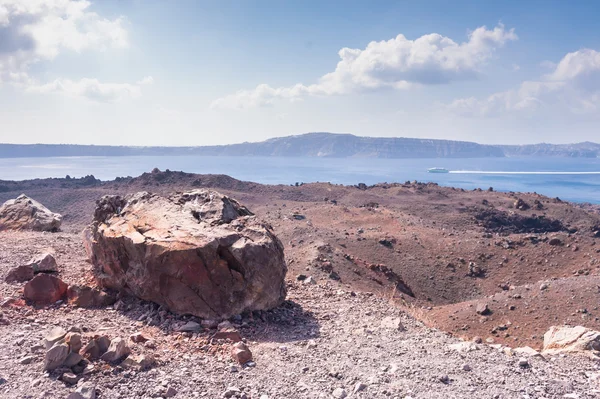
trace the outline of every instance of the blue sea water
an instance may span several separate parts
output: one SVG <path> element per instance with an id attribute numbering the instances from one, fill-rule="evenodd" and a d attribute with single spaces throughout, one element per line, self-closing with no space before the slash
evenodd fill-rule
<path id="1" fill-rule="evenodd" d="M 517 191 L 534 192 L 571 201 L 600 203 L 600 158 L 526 158 L 404 159 L 338 158 L 304 158 L 252 157 L 160 156 L 139 156 L 135 157 L 67 157 L 45 158 L 10 158 L 0 159 L 0 180 L 21 180 L 37 178 L 93 175 L 101 180 L 110 180 L 120 176 L 137 176 L 154 168 L 176 170 L 194 173 L 213 174 L 226 174 L 238 179 L 270 184 L 293 184 L 297 182 L 329 182 L 339 184 L 347 184 L 413 181 L 436 182 L 442 185 L 468 189 L 493 187 L 498 191 Z M 444 167 L 452 173 L 433 174 L 426 171 L 432 167 Z"/>

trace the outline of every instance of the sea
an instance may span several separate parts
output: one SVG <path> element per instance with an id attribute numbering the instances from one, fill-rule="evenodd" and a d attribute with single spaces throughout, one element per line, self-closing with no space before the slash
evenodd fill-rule
<path id="1" fill-rule="evenodd" d="M 66 176 L 77 177 L 92 175 L 101 180 L 111 180 L 117 177 L 136 176 L 155 168 L 204 174 L 227 174 L 237 179 L 267 184 L 289 184 L 315 182 L 329 182 L 337 184 L 354 185 L 360 183 L 370 184 L 412 181 L 435 182 L 441 185 L 469 189 L 493 187 L 497 191 L 534 192 L 571 201 L 600 204 L 600 158 L 556 158 L 546 157 L 500 158 L 479 158 L 457 159 L 453 158 L 417 159 L 335 158 L 277 157 L 145 156 L 126 157 L 58 157 L 36 158 L 0 158 L 0 180 L 20 180 Z M 433 167 L 446 168 L 450 173 L 429 173 L 428 169 Z"/>

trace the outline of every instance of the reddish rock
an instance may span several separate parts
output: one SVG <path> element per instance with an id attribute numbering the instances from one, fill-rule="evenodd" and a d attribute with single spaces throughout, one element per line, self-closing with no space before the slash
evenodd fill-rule
<path id="1" fill-rule="evenodd" d="M 22 266 L 18 266 L 11 269 L 6 275 L 5 280 L 7 283 L 14 282 L 22 282 L 31 280 L 34 276 L 34 271 L 32 267 L 27 265 Z"/>
<path id="2" fill-rule="evenodd" d="M 138 332 L 136 333 L 135 333 L 130 336 L 130 340 L 135 343 L 143 343 L 149 340 L 149 339 L 139 332 Z"/>
<path id="3" fill-rule="evenodd" d="M 247 311 L 268 309 L 279 305 L 285 298 L 285 274 L 287 270 L 282 245 L 269 226 L 257 220 L 249 210 L 231 198 L 210 190 L 196 190 L 182 194 L 177 194 L 167 198 L 143 192 L 123 198 L 118 196 L 105 196 L 98 202 L 93 223 L 85 232 L 85 246 L 94 268 L 97 280 L 101 287 L 123 291 L 143 299 L 153 301 L 177 313 L 188 314 L 210 319 L 224 319 Z"/>
<path id="4" fill-rule="evenodd" d="M 231 328 L 230 329 L 226 329 L 216 332 L 213 336 L 214 339 L 227 339 L 233 342 L 238 342 L 242 340 L 242 338 L 238 330 Z"/>
<path id="5" fill-rule="evenodd" d="M 52 304 L 65 297 L 67 290 L 67 284 L 57 277 L 47 274 L 38 274 L 24 286 L 24 298 L 38 304 Z"/>
<path id="6" fill-rule="evenodd" d="M 87 308 L 100 307 L 104 307 L 112 305 L 117 300 L 114 296 L 102 291 L 86 286 L 81 286 L 75 285 L 68 288 L 67 295 L 69 303 L 75 306 Z"/>
<path id="7" fill-rule="evenodd" d="M 252 354 L 250 350 L 247 345 L 242 342 L 237 342 L 232 346 L 231 351 L 231 355 L 233 359 L 240 364 L 245 364 L 252 360 Z"/>
<path id="8" fill-rule="evenodd" d="M 62 220 L 62 216 L 52 212 L 45 207 L 40 203 L 23 194 L 16 198 L 6 201 L 0 208 L 0 231 L 7 230 L 23 230 L 46 231 L 57 231 L 60 227 Z"/>

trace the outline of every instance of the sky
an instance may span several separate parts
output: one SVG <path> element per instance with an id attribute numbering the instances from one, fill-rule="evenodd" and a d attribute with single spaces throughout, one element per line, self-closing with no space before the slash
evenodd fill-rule
<path id="1" fill-rule="evenodd" d="M 492 144 L 600 142 L 600 6 L 596 1 L 430 1 L 340 1 L 62 0 L 0 0 L 0 142 L 132 145 L 205 145 L 237 143 L 312 132 L 331 132 L 380 137 L 411 137 L 473 141 Z"/>

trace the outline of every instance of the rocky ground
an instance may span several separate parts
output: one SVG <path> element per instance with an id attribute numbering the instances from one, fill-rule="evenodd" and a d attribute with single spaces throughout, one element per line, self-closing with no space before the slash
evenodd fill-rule
<path id="1" fill-rule="evenodd" d="M 271 311 L 245 315 L 232 321 L 253 353 L 253 363 L 242 367 L 231 359 L 229 341 L 216 339 L 214 327 L 192 332 L 177 331 L 188 321 L 202 321 L 171 314 L 153 304 L 123 296 L 115 305 L 98 309 L 81 309 L 66 303 L 37 308 L 21 301 L 23 284 L 1 282 L 0 357 L 0 396 L 10 398 L 63 398 L 86 381 L 94 384 L 98 398 L 193 397 L 283 398 L 398 397 L 583 398 L 600 396 L 599 362 L 582 356 L 530 356 L 507 349 L 504 345 L 541 347 L 543 333 L 552 325 L 581 325 L 600 330 L 597 308 L 600 299 L 597 236 L 600 217 L 593 206 L 571 204 L 533 194 L 497 193 L 493 191 L 466 191 L 414 183 L 368 187 L 346 187 L 321 183 L 298 186 L 264 186 L 220 176 L 199 176 L 171 172 L 146 174 L 138 178 L 104 183 L 93 180 L 59 179 L 24 182 L 1 182 L 0 200 L 17 197 L 22 191 L 65 217 L 60 233 L 0 232 L 0 275 L 46 251 L 55 254 L 60 277 L 69 284 L 93 284 L 92 269 L 83 250 L 81 231 L 92 218 L 95 200 L 105 194 L 144 190 L 164 193 L 198 187 L 211 187 L 234 196 L 271 225 L 284 244 L 289 268 L 287 303 Z M 126 339 L 134 356 L 145 355 L 156 360 L 147 371 L 97 360 L 79 381 L 62 382 L 63 370 L 43 372 L 44 348 L 38 345 L 54 325 L 78 331 L 85 337 L 93 333 Z M 128 337 L 139 332 L 150 341 L 135 343 Z M 463 343 L 458 337 L 469 341 L 479 336 L 483 344 Z"/>

